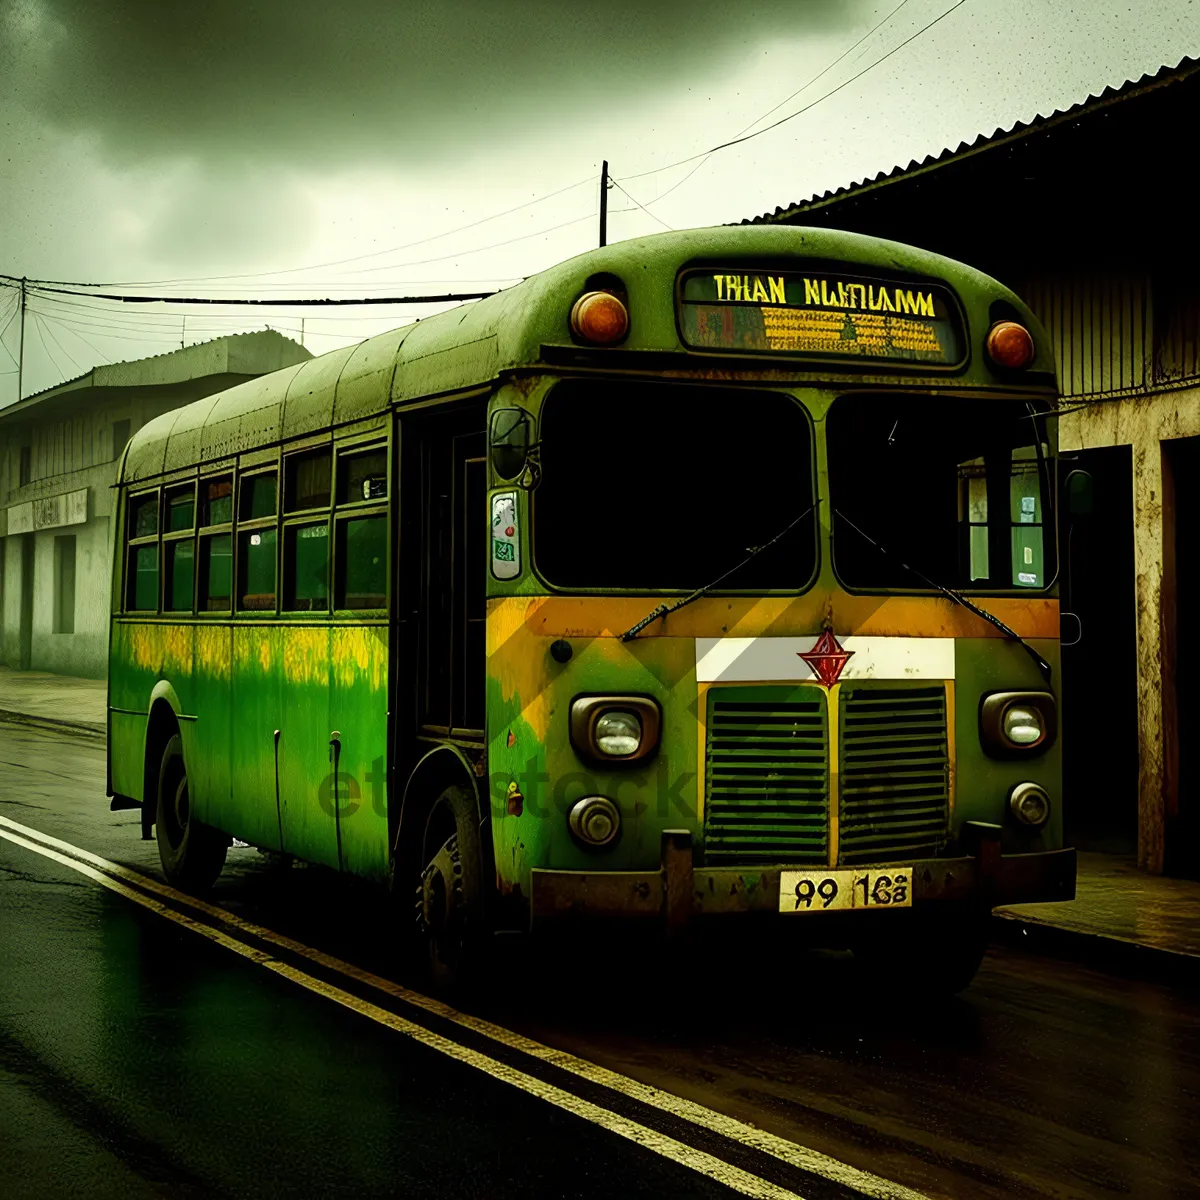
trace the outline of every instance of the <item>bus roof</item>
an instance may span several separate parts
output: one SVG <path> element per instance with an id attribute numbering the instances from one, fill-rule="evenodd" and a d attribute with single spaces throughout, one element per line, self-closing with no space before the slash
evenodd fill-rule
<path id="1" fill-rule="evenodd" d="M 990 277 L 951 259 L 899 243 L 843 231 L 792 226 L 723 226 L 659 234 L 625 241 L 579 255 L 496 294 L 261 377 L 155 418 L 134 435 L 125 458 L 123 480 L 136 481 L 379 415 L 393 405 L 486 385 L 503 372 L 542 365 L 555 348 L 568 357 L 581 351 L 567 330 L 570 307 L 594 275 L 616 275 L 627 289 L 631 333 L 620 347 L 584 351 L 592 368 L 618 370 L 645 365 L 648 352 L 677 370 L 707 370 L 708 364 L 681 345 L 675 319 L 674 288 L 680 269 L 697 264 L 792 270 L 806 263 L 842 264 L 891 276 L 908 275 L 941 280 L 954 289 L 964 309 L 970 342 L 977 345 L 994 302 L 1005 301 L 1033 330 L 1038 353 L 1032 369 L 1044 382 L 1055 370 L 1049 343 L 1035 318 L 1015 295 Z M 757 354 L 745 369 L 825 379 L 845 378 L 846 371 L 826 363 L 790 359 L 766 362 Z M 978 353 L 971 355 L 966 367 L 954 375 L 956 386 L 997 386 Z M 904 372 L 907 385 L 946 384 L 945 372 L 924 376 L 910 367 Z M 896 371 L 870 379 L 896 379 Z"/>

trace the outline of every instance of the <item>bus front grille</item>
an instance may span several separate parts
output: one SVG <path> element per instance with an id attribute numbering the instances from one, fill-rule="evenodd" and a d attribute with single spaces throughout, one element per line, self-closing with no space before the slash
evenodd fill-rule
<path id="1" fill-rule="evenodd" d="M 948 835 L 950 770 L 945 689 L 941 685 L 921 688 L 843 688 L 840 695 L 839 862 L 845 864 L 932 856 L 944 847 Z"/>
<path id="2" fill-rule="evenodd" d="M 716 688 L 709 696 L 706 737 L 705 861 L 710 865 L 823 864 L 828 860 L 828 726 L 825 694 L 813 687 Z"/>

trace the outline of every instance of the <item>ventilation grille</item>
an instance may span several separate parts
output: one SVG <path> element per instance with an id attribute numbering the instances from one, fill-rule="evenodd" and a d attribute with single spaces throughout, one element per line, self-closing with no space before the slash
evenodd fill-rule
<path id="1" fill-rule="evenodd" d="M 839 862 L 849 864 L 935 855 L 946 843 L 949 811 L 949 761 L 947 731 L 946 695 L 942 686 L 917 689 L 843 689 L 840 697 Z"/>
<path id="2" fill-rule="evenodd" d="M 709 865 L 744 864 L 822 864 L 827 861 L 828 793 L 827 713 L 824 695 L 813 688 L 720 689 L 710 696 L 707 731 L 705 832 L 705 860 Z"/>

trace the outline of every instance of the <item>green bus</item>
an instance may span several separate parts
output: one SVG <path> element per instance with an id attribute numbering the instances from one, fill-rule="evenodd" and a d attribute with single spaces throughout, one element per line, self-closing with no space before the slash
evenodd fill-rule
<path id="1" fill-rule="evenodd" d="M 232 839 L 379 882 L 412 909 L 434 982 L 450 985 L 472 970 L 492 933 L 620 917 L 679 939 L 738 922 L 904 966 L 915 986 L 961 989 L 980 964 L 992 906 L 1074 896 L 1075 852 L 1064 847 L 1057 705 L 1059 650 L 1053 361 L 1045 333 L 1015 294 L 971 268 L 901 244 L 836 231 L 728 226 L 639 238 L 586 253 L 500 293 L 244 384 L 152 420 L 130 441 L 119 469 L 108 702 L 109 788 L 113 807 L 140 807 L 143 837 L 156 836 L 167 880 L 188 890 L 212 885 Z"/>

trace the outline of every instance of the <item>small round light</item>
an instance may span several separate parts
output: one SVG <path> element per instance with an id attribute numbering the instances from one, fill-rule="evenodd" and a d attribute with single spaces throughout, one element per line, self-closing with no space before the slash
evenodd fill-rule
<path id="1" fill-rule="evenodd" d="M 1044 721 L 1041 712 L 1032 706 L 1013 704 L 1004 711 L 1002 726 L 1004 737 L 1015 746 L 1026 747 L 1034 745 L 1041 741 L 1045 735 Z"/>
<path id="2" fill-rule="evenodd" d="M 1034 360 L 1035 348 L 1031 334 L 1025 327 L 1014 321 L 1000 321 L 992 326 L 986 337 L 986 349 L 989 356 L 998 366 L 1014 370 L 1026 367 Z"/>
<path id="3" fill-rule="evenodd" d="M 626 757 L 637 752 L 640 747 L 643 734 L 641 719 L 634 713 L 623 710 L 611 710 L 602 714 L 596 722 L 594 734 L 597 748 L 604 754 L 613 757 Z"/>
<path id="4" fill-rule="evenodd" d="M 611 292 L 594 291 L 586 293 L 575 302 L 570 312 L 570 326 L 573 333 L 583 340 L 600 345 L 612 345 L 625 336 L 629 327 L 629 314 L 623 302 Z"/>
<path id="5" fill-rule="evenodd" d="M 603 847 L 614 841 L 620 830 L 620 814 L 614 803 L 606 797 L 592 796 L 580 800 L 573 805 L 568 816 L 568 823 L 572 833 L 581 841 L 590 846 Z"/>
<path id="6" fill-rule="evenodd" d="M 1026 782 L 1017 785 L 1011 793 L 1009 803 L 1011 812 L 1016 819 L 1027 826 L 1038 828 L 1045 824 L 1050 814 L 1050 799 L 1045 790 L 1034 782 Z"/>

